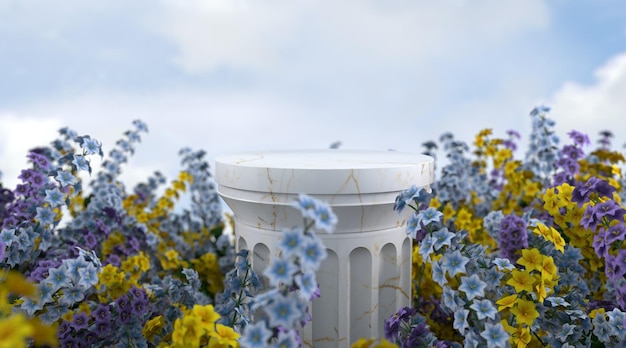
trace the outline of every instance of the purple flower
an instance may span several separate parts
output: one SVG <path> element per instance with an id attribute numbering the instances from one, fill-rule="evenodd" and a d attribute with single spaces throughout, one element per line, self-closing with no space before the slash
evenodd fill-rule
<path id="1" fill-rule="evenodd" d="M 577 160 L 583 157 L 584 153 L 579 147 L 572 145 L 567 145 L 565 146 L 564 146 L 561 152 L 562 154 L 563 155 L 573 160 Z"/>
<path id="2" fill-rule="evenodd" d="M 625 236 L 626 236 L 626 227 L 623 222 L 620 222 L 619 224 L 611 226 L 608 230 L 606 234 L 606 243 L 610 245 L 611 244 L 616 241 L 623 241 Z"/>
<path id="3" fill-rule="evenodd" d="M 92 313 L 92 315 L 97 323 L 109 323 L 111 316 L 111 314 L 109 306 L 105 304 L 99 304 L 97 308 Z"/>
<path id="4" fill-rule="evenodd" d="M 590 140 L 587 134 L 582 133 L 575 130 L 573 130 L 568 133 L 569 137 L 573 140 L 575 144 L 579 146 L 590 145 Z"/>
<path id="5" fill-rule="evenodd" d="M 596 230 L 601 221 L 597 218 L 596 211 L 597 206 L 588 206 L 584 213 L 580 223 L 585 229 L 588 229 L 594 231 Z"/>
<path id="6" fill-rule="evenodd" d="M 72 321 L 72 325 L 75 331 L 78 331 L 82 329 L 87 329 L 88 325 L 88 316 L 83 312 L 77 313 L 79 314 L 74 315 Z"/>
<path id="7" fill-rule="evenodd" d="M 118 308 L 118 311 L 130 310 L 131 304 L 131 303 L 127 296 L 122 296 L 115 300 L 115 302 Z"/>
<path id="8" fill-rule="evenodd" d="M 410 333 L 406 340 L 402 342 L 401 348 L 422 347 L 427 346 L 429 342 L 425 340 L 425 336 L 429 334 L 428 326 L 427 328 L 425 321 L 412 328 Z"/>
<path id="9" fill-rule="evenodd" d="M 133 313 L 129 306 L 129 308 L 127 309 L 125 309 L 119 312 L 118 317 L 119 321 L 123 324 L 126 324 L 130 322 L 133 317 Z"/>
<path id="10" fill-rule="evenodd" d="M 68 335 L 71 331 L 71 326 L 70 322 L 64 321 L 58 326 L 57 333 L 58 338 L 63 339 L 68 336 Z"/>
<path id="11" fill-rule="evenodd" d="M 403 307 L 396 313 L 389 318 L 384 320 L 384 332 L 386 340 L 395 341 L 398 337 L 401 323 L 409 320 L 416 312 L 416 308 Z"/>
<path id="12" fill-rule="evenodd" d="M 146 312 L 148 305 L 148 301 L 143 299 L 144 298 L 134 298 L 131 302 L 131 311 L 133 316 L 140 318 L 144 317 L 143 316 Z"/>
<path id="13" fill-rule="evenodd" d="M 619 204 L 612 200 L 607 201 L 599 203 L 595 206 L 596 208 L 595 212 L 599 221 L 602 217 L 606 217 L 610 220 L 615 220 L 623 222 L 626 211 Z"/>
<path id="14" fill-rule="evenodd" d="M 95 324 L 93 331 L 100 337 L 106 338 L 109 334 L 113 327 L 110 322 L 106 321 L 108 322 L 103 321 L 99 322 L 97 321 Z"/>
<path id="15" fill-rule="evenodd" d="M 90 249 L 95 249 L 98 243 L 98 241 L 95 236 L 91 233 L 87 233 L 84 238 L 85 240 L 85 245 Z"/>
<path id="16" fill-rule="evenodd" d="M 46 176 L 45 176 L 40 172 L 35 171 L 31 176 L 29 181 L 32 187 L 35 188 L 40 188 L 45 184 L 46 180 Z"/>
<path id="17" fill-rule="evenodd" d="M 607 241 L 607 231 L 605 228 L 601 228 L 598 232 L 594 237 L 592 244 L 597 256 L 600 258 L 604 256 L 608 253 L 608 249 L 610 245 Z"/>
<path id="18" fill-rule="evenodd" d="M 512 214 L 504 217 L 500 222 L 499 239 L 500 252 L 501 256 L 511 260 L 515 258 L 515 253 L 519 250 L 528 247 L 528 234 L 526 230 L 526 222 L 521 218 L 516 215 Z"/>
<path id="19" fill-rule="evenodd" d="M 580 184 L 575 187 L 572 193 L 572 201 L 577 202 L 579 206 L 588 201 L 592 193 L 596 193 L 599 197 L 608 197 L 612 198 L 613 191 L 615 193 L 615 188 L 610 185 L 605 181 L 601 179 L 595 177 L 591 177 L 584 184 L 580 185 Z"/>
<path id="20" fill-rule="evenodd" d="M 620 249 L 617 254 L 613 260 L 614 276 L 616 279 L 621 278 L 626 274 L 626 249 Z"/>
<path id="21" fill-rule="evenodd" d="M 580 167 L 577 161 L 573 159 L 567 158 L 562 158 L 556 162 L 556 165 L 563 169 L 568 175 L 573 175 L 577 173 L 579 171 Z"/>
<path id="22" fill-rule="evenodd" d="M 117 267 L 120 267 L 121 263 L 121 260 L 119 256 L 115 254 L 111 254 L 107 256 L 106 263 L 113 265 Z"/>

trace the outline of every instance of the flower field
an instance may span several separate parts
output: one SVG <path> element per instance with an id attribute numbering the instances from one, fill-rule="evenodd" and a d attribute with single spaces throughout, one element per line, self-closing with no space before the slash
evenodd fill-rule
<path id="1" fill-rule="evenodd" d="M 308 304 L 321 296 L 315 276 L 327 253 L 316 233 L 331 233 L 337 220 L 328 204 L 301 194 L 292 206 L 303 214 L 302 224 L 286 231 L 278 246 L 282 255 L 273 259 L 262 275 L 251 269 L 247 250 L 236 251 L 225 228 L 231 221 L 223 212 L 204 151 L 180 150 L 181 170 L 177 177 L 169 180 L 158 172 L 134 187 L 126 187 L 119 176 L 148 129 L 143 122 L 137 121 L 106 154 L 97 140 L 64 127 L 49 145 L 35 148 L 27 154 L 30 165 L 21 172 L 16 188 L 0 187 L 0 347 L 300 347 L 299 329 L 311 320 Z M 394 209 L 399 212 L 411 211 L 405 231 L 413 240 L 413 306 L 402 308 L 384 322 L 385 337 L 365 337 L 351 344 L 355 347 L 626 347 L 626 255 L 623 199 L 626 195 L 622 153 L 613 149 L 612 134 L 606 131 L 593 146 L 588 135 L 572 129 L 566 140 L 557 138 L 546 106 L 531 110 L 532 131 L 519 159 L 513 155 L 521 135 L 512 129 L 500 139 L 488 129 L 481 131 L 470 145 L 449 134 L 423 144 L 426 155 L 444 151 L 447 161 L 430 190 L 412 186 L 398 196 Z M 90 159 L 103 157 L 102 169 L 93 173 Z M 183 197 L 189 198 L 190 204 L 177 208 Z"/>

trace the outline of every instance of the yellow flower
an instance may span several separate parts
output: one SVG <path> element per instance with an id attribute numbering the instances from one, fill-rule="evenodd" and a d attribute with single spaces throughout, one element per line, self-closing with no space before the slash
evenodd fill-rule
<path id="1" fill-rule="evenodd" d="M 12 315 L 7 318 L 0 319 L 0 347 L 17 348 L 26 347 L 26 340 L 33 335 L 34 329 L 25 318 L 23 314 L 19 313 L 19 314 Z"/>
<path id="2" fill-rule="evenodd" d="M 563 239 L 561 235 L 556 229 L 552 228 L 552 237 L 551 241 L 554 243 L 555 249 L 564 253 L 565 240 Z"/>
<path id="3" fill-rule="evenodd" d="M 550 280 L 554 279 L 557 274 L 557 268 L 555 264 L 554 265 L 554 260 L 552 256 L 543 256 L 542 264 L 541 267 L 540 271 L 542 272 L 542 278 L 548 279 Z"/>
<path id="4" fill-rule="evenodd" d="M 199 318 L 201 322 L 203 328 L 205 328 L 208 332 L 212 331 L 214 325 L 216 321 L 220 319 L 220 315 L 214 311 L 214 307 L 210 304 L 203 306 L 197 304 L 192 307 L 192 314 Z"/>
<path id="5" fill-rule="evenodd" d="M 558 191 L 557 198 L 558 196 L 558 205 L 560 208 L 567 207 L 571 204 L 571 200 L 573 189 L 574 191 L 574 186 L 572 186 L 567 183 L 563 183 L 562 185 L 556 187 Z"/>
<path id="6" fill-rule="evenodd" d="M 512 150 L 507 148 L 504 148 L 497 151 L 493 159 L 493 161 L 494 167 L 499 168 L 509 159 L 512 157 Z"/>
<path id="7" fill-rule="evenodd" d="M 522 257 L 518 259 L 517 263 L 524 266 L 527 271 L 538 270 L 542 270 L 542 258 L 543 256 L 536 247 L 531 249 L 522 249 Z"/>
<path id="8" fill-rule="evenodd" d="M 511 278 L 507 282 L 508 285 L 514 286 L 517 293 L 519 293 L 522 291 L 533 292 L 533 287 L 535 280 L 530 274 L 529 270 L 522 271 L 518 270 L 513 270 L 511 274 Z"/>
<path id="9" fill-rule="evenodd" d="M 193 176 L 189 174 L 189 173 L 185 171 L 181 171 L 178 177 L 179 180 L 181 181 L 185 181 L 192 182 L 193 180 Z"/>
<path id="10" fill-rule="evenodd" d="M 351 348 L 370 348 L 372 344 L 374 341 L 374 339 L 369 339 L 361 338 L 355 342 L 351 345 Z"/>
<path id="11" fill-rule="evenodd" d="M 537 284 L 535 287 L 536 292 L 539 302 L 543 303 L 543 302 L 547 296 L 547 288 L 546 290 L 544 279 L 542 278 Z"/>
<path id="12" fill-rule="evenodd" d="M 382 338 L 380 343 L 375 345 L 375 348 L 396 348 L 399 347 L 395 344 L 390 342 L 383 338 Z"/>
<path id="13" fill-rule="evenodd" d="M 443 204 L 439 201 L 438 197 L 432 197 L 429 203 L 429 207 L 431 207 L 437 209 Z"/>
<path id="14" fill-rule="evenodd" d="M 35 317 L 29 321 L 33 328 L 33 338 L 35 346 L 58 346 L 59 344 L 57 336 L 57 324 L 49 325 L 45 324 L 40 321 L 38 317 Z"/>
<path id="15" fill-rule="evenodd" d="M 159 315 L 147 321 L 144 326 L 142 330 L 142 333 L 144 337 L 150 340 L 158 331 L 159 330 L 164 327 L 164 321 L 163 316 Z"/>
<path id="16" fill-rule="evenodd" d="M 456 217 L 455 224 L 458 230 L 459 229 L 468 229 L 472 222 L 472 214 L 470 211 L 465 208 L 461 208 Z"/>
<path id="17" fill-rule="evenodd" d="M 516 302 L 518 298 L 518 294 L 514 294 L 507 296 L 500 299 L 495 302 L 498 306 L 498 311 L 501 311 L 506 308 L 512 308 Z"/>
<path id="18" fill-rule="evenodd" d="M 200 324 L 200 319 L 193 315 L 185 315 L 182 319 L 183 333 L 184 331 L 183 341 L 185 345 L 197 347 L 203 334 L 203 331 Z"/>
<path id="19" fill-rule="evenodd" d="M 524 189 L 525 193 L 526 196 L 535 197 L 539 191 L 540 190 L 540 186 L 538 182 L 532 182 L 528 184 L 527 184 Z"/>
<path id="20" fill-rule="evenodd" d="M 448 221 L 450 219 L 454 216 L 455 211 L 451 204 L 448 201 L 444 207 L 443 211 L 442 211 L 444 215 L 444 221 Z"/>
<path id="21" fill-rule="evenodd" d="M 554 216 L 559 214 L 559 204 L 558 197 L 556 193 L 554 188 L 550 188 L 545 190 L 545 192 L 542 198 L 544 202 L 543 207 L 549 214 Z"/>
<path id="22" fill-rule="evenodd" d="M 220 324 L 215 326 L 215 330 L 209 333 L 210 337 L 216 338 L 215 340 L 211 339 L 209 343 L 209 347 L 221 348 L 234 347 L 238 347 L 238 343 L 237 339 L 241 336 L 230 327 Z"/>
<path id="23" fill-rule="evenodd" d="M 19 272 L 10 270 L 11 271 L 0 273 L 0 277 L 2 280 L 3 284 L 11 294 L 19 295 L 34 298 L 37 293 L 36 287 L 31 283 Z"/>
<path id="24" fill-rule="evenodd" d="M 525 324 L 531 326 L 534 321 L 539 315 L 534 302 L 521 299 L 518 299 L 515 306 L 511 309 L 511 313 L 515 314 L 516 321 L 518 325 Z"/>
<path id="25" fill-rule="evenodd" d="M 513 342 L 512 346 L 519 348 L 523 348 L 528 346 L 532 339 L 531 333 L 529 328 L 520 325 L 514 330 L 516 331 L 511 332 L 511 336 L 510 340 Z"/>

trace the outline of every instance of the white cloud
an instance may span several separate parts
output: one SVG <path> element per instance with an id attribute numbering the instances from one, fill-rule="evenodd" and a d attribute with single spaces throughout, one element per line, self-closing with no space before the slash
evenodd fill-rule
<path id="1" fill-rule="evenodd" d="M 366 69 L 362 61 L 381 61 L 389 63 L 415 63 L 447 54 L 479 50 L 489 45 L 505 42 L 517 34 L 546 27 L 549 21 L 548 7 L 542 0 L 503 2 L 495 0 L 430 2 L 352 0 L 329 2 L 304 1 L 292 2 L 266 0 L 210 1 L 165 1 L 165 13 L 155 25 L 178 45 L 180 52 L 178 62 L 190 72 L 209 71 L 224 66 L 272 70 L 280 69 L 284 71 L 287 65 L 318 65 L 329 61 L 341 67 L 346 63 Z"/>
<path id="2" fill-rule="evenodd" d="M 62 127 L 62 123 L 60 119 L 56 118 L 39 118 L 18 116 L 16 113 L 0 113 L 0 169 L 3 173 L 2 178 L 3 187 L 14 188 L 19 182 L 18 176 L 23 168 L 27 168 L 27 161 L 26 156 L 29 150 L 38 146 L 45 146 L 56 137 L 58 129 Z"/>
<path id="3" fill-rule="evenodd" d="M 618 142 L 614 144 L 621 148 L 626 134 L 626 97 L 626 52 L 614 56 L 594 71 L 595 80 L 592 84 L 586 85 L 570 81 L 563 84 L 561 88 L 556 92 L 547 104 L 553 108 L 552 117 L 559 123 L 563 125 L 559 128 L 564 132 L 574 129 L 588 133 L 591 137 L 596 139 L 599 131 L 607 129 L 613 131 Z"/>

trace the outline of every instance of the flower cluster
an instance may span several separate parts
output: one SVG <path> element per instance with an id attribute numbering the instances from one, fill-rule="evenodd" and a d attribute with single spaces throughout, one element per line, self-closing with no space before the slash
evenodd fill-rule
<path id="1" fill-rule="evenodd" d="M 283 231 L 276 245 L 279 256 L 273 257 L 264 272 L 269 289 L 253 298 L 250 308 L 252 312 L 259 312 L 253 323 L 245 327 L 244 334 L 240 342 L 243 347 L 295 347 L 301 344 L 298 329 L 305 326 L 310 319 L 308 303 L 321 295 L 316 278 L 316 272 L 327 255 L 326 250 L 320 239 L 315 233 L 313 227 L 331 233 L 334 229 L 337 219 L 328 205 L 314 198 L 301 194 L 293 205 L 303 214 L 304 228 L 296 227 Z"/>
<path id="2" fill-rule="evenodd" d="M 618 165 L 625 157 L 611 149 L 611 132 L 602 132 L 599 149 L 586 153 L 585 147 L 592 145 L 589 136 L 577 131 L 567 133 L 572 142 L 561 147 L 553 129 L 556 123 L 548 117 L 549 107 L 538 107 L 531 112 L 532 132 L 524 161 L 513 158 L 520 134 L 510 130 L 508 139 L 494 139 L 490 130 L 481 131 L 476 138 L 472 160 L 468 145 L 445 133 L 440 140 L 451 162 L 443 167 L 431 193 L 413 187 L 398 195 L 395 210 L 412 207 L 414 212 L 407 222 L 407 234 L 414 239 L 414 287 L 412 308 L 404 308 L 385 322 L 386 336 L 401 345 L 414 346 L 416 336 L 428 341 L 426 345 L 478 347 L 504 347 L 549 346 L 558 347 L 621 346 L 626 340 L 626 286 L 625 209 L 622 205 L 622 197 L 626 197 L 622 172 Z M 431 154 L 437 149 L 436 142 L 427 142 L 426 151 Z M 427 319 L 416 324 L 410 324 L 414 317 Z M 420 324 L 427 329 L 414 334 Z"/>
<path id="3" fill-rule="evenodd" d="M 332 233 L 338 220 L 328 205 L 303 194 L 291 206 L 303 215 L 303 225 L 284 230 L 275 245 L 277 252 L 261 275 L 253 271 L 247 250 L 236 250 L 224 228 L 231 220 L 225 219 L 204 151 L 181 149 L 181 171 L 170 181 L 159 171 L 131 189 L 120 180 L 122 170 L 136 150 L 148 127 L 138 119 L 105 156 L 101 142 L 63 127 L 51 145 L 35 148 L 28 152 L 29 167 L 19 172 L 20 183 L 14 188 L 0 187 L 0 345 L 14 347 L 40 346 L 229 347 L 301 347 L 300 331 L 311 320 L 308 305 L 321 295 L 315 275 L 327 253 L 318 232 Z M 385 337 L 363 338 L 353 343 L 353 347 L 621 347 L 626 340 L 626 206 L 626 178 L 623 174 L 624 155 L 612 149 L 612 132 L 603 131 L 594 150 L 589 135 L 575 130 L 568 133 L 569 140 L 562 146 L 546 106 L 531 110 L 532 131 L 522 160 L 514 157 L 521 135 L 513 129 L 499 139 L 488 129 L 479 132 L 471 146 L 448 133 L 423 145 L 427 153 L 436 158 L 441 150 L 447 159 L 431 188 L 411 187 L 397 195 L 394 211 L 412 210 L 404 228 L 413 241 L 412 265 L 413 289 L 411 306 L 401 308 L 382 323 Z M 102 170 L 95 173 L 90 162 L 95 155 L 102 159 Z"/>
<path id="4" fill-rule="evenodd" d="M 60 130 L 60 137 L 49 146 L 36 148 L 27 153 L 31 168 L 22 170 L 19 176 L 21 183 L 11 190 L 0 186 L 0 266 L 2 270 L 2 311 L 0 318 L 0 345 L 16 347 L 29 345 L 44 346 L 134 346 L 139 347 L 208 345 L 218 347 L 237 346 L 238 335 L 233 328 L 217 323 L 220 314 L 208 315 L 217 296 L 224 288 L 224 275 L 234 268 L 235 252 L 228 235 L 223 233 L 224 223 L 216 189 L 203 151 L 184 149 L 180 152 L 183 168 L 177 178 L 166 187 L 167 179 L 158 172 L 129 191 L 120 180 L 122 170 L 148 127 L 138 119 L 105 157 L 100 141 L 88 136 L 81 136 L 66 127 Z M 93 155 L 102 157 L 102 170 L 94 173 L 90 162 Z M 186 196 L 191 201 L 188 208 L 174 209 L 177 201 Z"/>

